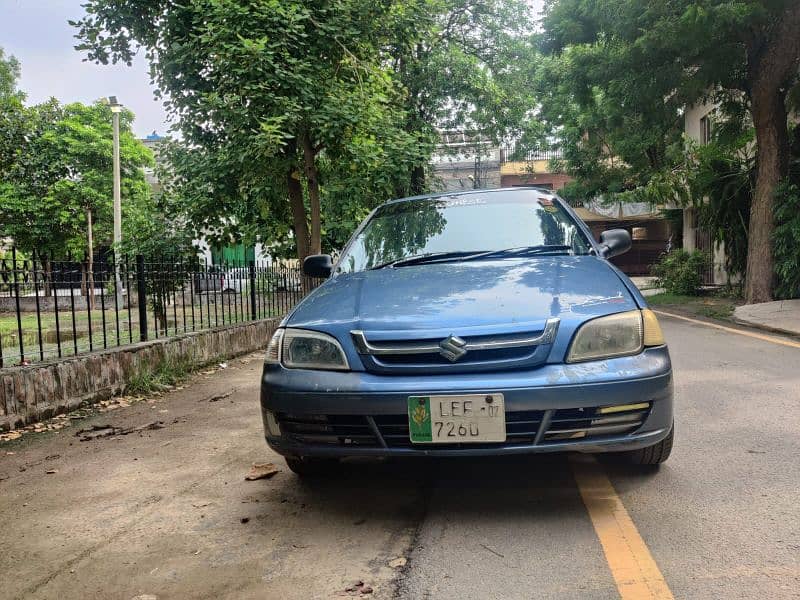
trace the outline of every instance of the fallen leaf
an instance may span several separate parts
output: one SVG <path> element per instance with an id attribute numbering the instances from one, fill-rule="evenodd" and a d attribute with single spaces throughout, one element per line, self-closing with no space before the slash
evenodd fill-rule
<path id="1" fill-rule="evenodd" d="M 395 569 L 403 567 L 407 564 L 407 559 L 404 557 L 398 557 L 393 559 L 388 562 L 388 566 Z"/>
<path id="2" fill-rule="evenodd" d="M 208 398 L 208 402 L 216 402 L 223 399 L 227 398 L 231 396 L 234 390 L 229 391 L 229 392 L 212 396 Z"/>
<path id="3" fill-rule="evenodd" d="M 249 473 L 245 476 L 245 480 L 251 481 L 261 479 L 270 478 L 281 471 L 272 463 L 254 463 Z"/>
<path id="4" fill-rule="evenodd" d="M 46 471 L 46 474 L 55 474 L 59 472 L 55 469 L 51 469 Z"/>
<path id="5" fill-rule="evenodd" d="M 125 428 L 120 428 L 109 425 L 95 425 L 89 428 L 79 430 L 75 435 L 79 437 L 80 441 L 88 441 L 99 438 L 120 435 L 128 435 L 132 433 L 148 430 L 155 430 L 165 428 L 164 421 L 155 421 L 140 426 Z"/>
<path id="6" fill-rule="evenodd" d="M 225 369 L 229 367 L 228 366 L 227 362 L 222 362 L 218 365 L 221 369 Z"/>
<path id="7" fill-rule="evenodd" d="M 249 517 L 242 517 L 240 520 L 241 523 L 244 524 L 248 523 L 250 519 Z"/>
<path id="8" fill-rule="evenodd" d="M 348 587 L 343 591 L 352 595 L 358 594 L 361 595 L 365 595 L 373 593 L 373 588 L 368 584 L 360 580 Z"/>

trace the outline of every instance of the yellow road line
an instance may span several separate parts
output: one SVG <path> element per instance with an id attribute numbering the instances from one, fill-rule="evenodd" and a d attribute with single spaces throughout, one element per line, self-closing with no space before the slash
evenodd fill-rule
<path id="1" fill-rule="evenodd" d="M 603 549 L 604 553 L 622 600 L 643 600 L 647 599 L 670 600 L 674 598 L 665 580 L 622 502 L 598 463 L 592 457 L 570 457 L 573 473 L 583 500 Z"/>
<path id="2" fill-rule="evenodd" d="M 798 342 L 787 339 L 724 326 L 700 320 L 687 317 L 673 313 L 659 310 L 654 310 L 657 314 L 674 318 L 736 334 L 761 340 L 777 344 L 796 348 L 800 348 L 800 342 Z"/>

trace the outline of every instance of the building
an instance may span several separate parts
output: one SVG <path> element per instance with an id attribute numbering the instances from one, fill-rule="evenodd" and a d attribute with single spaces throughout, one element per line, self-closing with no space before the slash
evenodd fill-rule
<path id="1" fill-rule="evenodd" d="M 500 156 L 500 179 L 502 187 L 529 186 L 535 186 L 558 191 L 573 179 L 570 176 L 553 168 L 553 161 L 559 160 L 562 155 L 559 149 L 533 150 L 526 152 L 523 156 L 519 156 L 515 147 L 511 145 L 503 149 Z"/>
<path id="2" fill-rule="evenodd" d="M 156 165 L 153 167 L 145 167 L 144 172 L 146 181 L 150 185 L 153 195 L 157 197 L 161 192 L 161 186 L 156 173 L 156 167 L 161 160 L 160 151 L 160 147 L 165 139 L 154 131 L 151 134 L 139 140 L 144 145 L 153 153 Z"/>
<path id="3" fill-rule="evenodd" d="M 625 229 L 631 234 L 632 246 L 628 252 L 612 258 L 611 262 L 629 276 L 645 276 L 651 274 L 652 267 L 666 251 L 670 245 L 677 245 L 669 222 L 664 216 L 660 208 L 643 203 L 616 203 L 606 206 L 598 201 L 590 201 L 574 209 L 580 218 L 586 222 L 595 238 L 599 241 L 601 232 L 611 229 Z"/>
<path id="4" fill-rule="evenodd" d="M 500 172 L 501 150 L 478 133 L 467 131 L 447 130 L 440 132 L 440 142 L 431 159 L 434 175 L 434 186 L 437 191 L 457 191 L 498 188 L 502 186 Z"/>
<path id="5" fill-rule="evenodd" d="M 712 238 L 711 233 L 700 227 L 698 219 L 698 210 L 693 207 L 683 207 L 682 247 L 688 251 L 699 250 L 709 253 L 712 259 L 709 267 L 703 274 L 703 282 L 708 285 L 723 285 L 728 283 L 729 279 L 725 266 L 725 251 L 723 243 L 715 243 Z M 687 106 L 684 112 L 684 133 L 688 139 L 702 145 L 708 144 L 711 140 L 714 116 L 718 106 L 710 101 Z"/>

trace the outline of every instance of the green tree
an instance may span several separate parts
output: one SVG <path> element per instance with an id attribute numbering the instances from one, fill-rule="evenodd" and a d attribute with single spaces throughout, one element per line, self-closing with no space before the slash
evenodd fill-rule
<path id="1" fill-rule="evenodd" d="M 514 124 L 529 118 L 530 101 L 522 101 L 520 72 L 530 56 L 528 7 L 526 1 L 474 0 L 332 0 L 265 2 L 194 0 L 177 4 L 163 0 L 89 0 L 86 17 L 75 24 L 89 58 L 100 62 L 130 61 L 137 48 L 144 47 L 151 61 L 153 77 L 179 122 L 185 148 L 176 155 L 174 183 L 196 223 L 209 235 L 252 237 L 266 232 L 286 249 L 295 244 L 299 256 L 340 245 L 367 211 L 388 197 L 427 191 L 426 169 L 437 140 L 436 127 L 468 127 L 500 140 Z"/>
<path id="2" fill-rule="evenodd" d="M 598 0 L 553 0 L 547 4 L 541 43 L 547 56 L 540 71 L 539 88 L 544 95 L 542 111 L 555 130 L 568 140 L 566 161 L 591 191 L 630 191 L 673 168 L 681 156 L 681 110 L 688 105 L 706 98 L 742 107 L 753 124 L 757 148 L 755 189 L 750 208 L 745 294 L 747 302 L 769 301 L 772 297 L 773 263 L 771 238 L 774 227 L 773 210 L 776 187 L 789 171 L 789 146 L 787 98 L 797 85 L 800 56 L 800 4 L 792 0 L 740 2 L 733 0 L 685 0 L 661 3 L 632 0 L 605 3 Z"/>
<path id="3" fill-rule="evenodd" d="M 53 99 L 45 103 L 20 110 L 18 126 L 23 133 L 11 163 L 4 166 L 0 186 L 0 236 L 10 236 L 16 245 L 26 252 L 37 251 L 44 257 L 51 253 L 61 255 L 68 251 L 91 254 L 95 247 L 111 244 L 112 218 L 112 136 L 110 107 L 99 102 L 89 106 L 78 103 L 61 105 Z M 131 130 L 133 115 L 129 110 L 121 113 L 120 151 L 122 174 L 122 194 L 127 212 L 135 211 L 150 194 L 141 168 L 153 162 L 151 152 L 136 139 Z"/>
<path id="4" fill-rule="evenodd" d="M 382 161 L 398 173 L 411 156 L 417 160 L 417 138 L 403 130 L 397 117 L 399 90 L 381 59 L 379 48 L 384 39 L 384 26 L 394 6 L 365 0 L 300 1 L 272 0 L 264 2 L 193 0 L 178 4 L 164 0 L 89 0 L 86 17 L 77 23 L 82 48 L 96 62 L 129 61 L 138 47 L 144 47 L 151 62 L 152 76 L 177 120 L 189 152 L 183 156 L 197 164 L 215 165 L 218 172 L 201 180 L 217 179 L 221 186 L 209 192 L 217 198 L 246 206 L 245 214 L 258 214 L 264 222 L 274 222 L 289 214 L 299 257 L 320 251 L 322 238 L 321 194 L 324 186 L 322 164 L 326 160 L 346 163 L 356 148 L 373 138 L 391 157 Z M 220 216 L 219 203 L 206 218 L 222 228 L 244 225 L 244 219 Z M 195 190 L 198 183 L 188 181 L 179 168 L 178 178 Z"/>
<path id="5" fill-rule="evenodd" d="M 18 60 L 13 56 L 7 56 L 3 48 L 0 46 L 0 99 L 4 99 L 13 97 L 23 101 L 24 95 L 17 87 L 20 74 L 20 65 Z"/>
<path id="6" fill-rule="evenodd" d="M 534 57 L 529 35 L 533 28 L 530 7 L 524 0 L 408 0 L 397 3 L 397 11 L 402 17 L 392 21 L 386 49 L 395 75 L 405 90 L 406 128 L 428 144 L 429 150 L 425 160 L 413 165 L 410 175 L 410 191 L 415 194 L 427 192 L 426 171 L 429 154 L 438 139 L 437 128 L 474 130 L 497 142 L 506 137 L 520 137 L 535 121 L 528 113 L 532 105 L 531 89 L 526 77 Z"/>
<path id="7" fill-rule="evenodd" d="M 17 150 L 24 141 L 25 128 L 23 115 L 24 105 L 24 95 L 17 87 L 20 71 L 19 62 L 12 56 L 6 56 L 5 52 L 0 46 L 0 183 L 5 179 L 5 175 L 15 160 Z"/>

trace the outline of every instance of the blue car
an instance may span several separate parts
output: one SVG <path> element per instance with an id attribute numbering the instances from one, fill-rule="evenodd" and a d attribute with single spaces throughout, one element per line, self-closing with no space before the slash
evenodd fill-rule
<path id="1" fill-rule="evenodd" d="M 284 318 L 268 345 L 261 386 L 261 406 L 267 444 L 285 457 L 290 468 L 303 476 L 318 473 L 338 458 L 358 456 L 472 456 L 565 451 L 622 453 L 635 464 L 656 465 L 668 459 L 673 441 L 673 388 L 670 357 L 658 321 L 637 289 L 608 259 L 630 249 L 631 239 L 625 230 L 606 230 L 598 243 L 569 205 L 553 193 L 535 188 L 517 188 L 405 198 L 384 203 L 365 219 L 334 264 L 330 255 L 314 255 L 303 262 L 306 275 L 328 278 Z"/>

